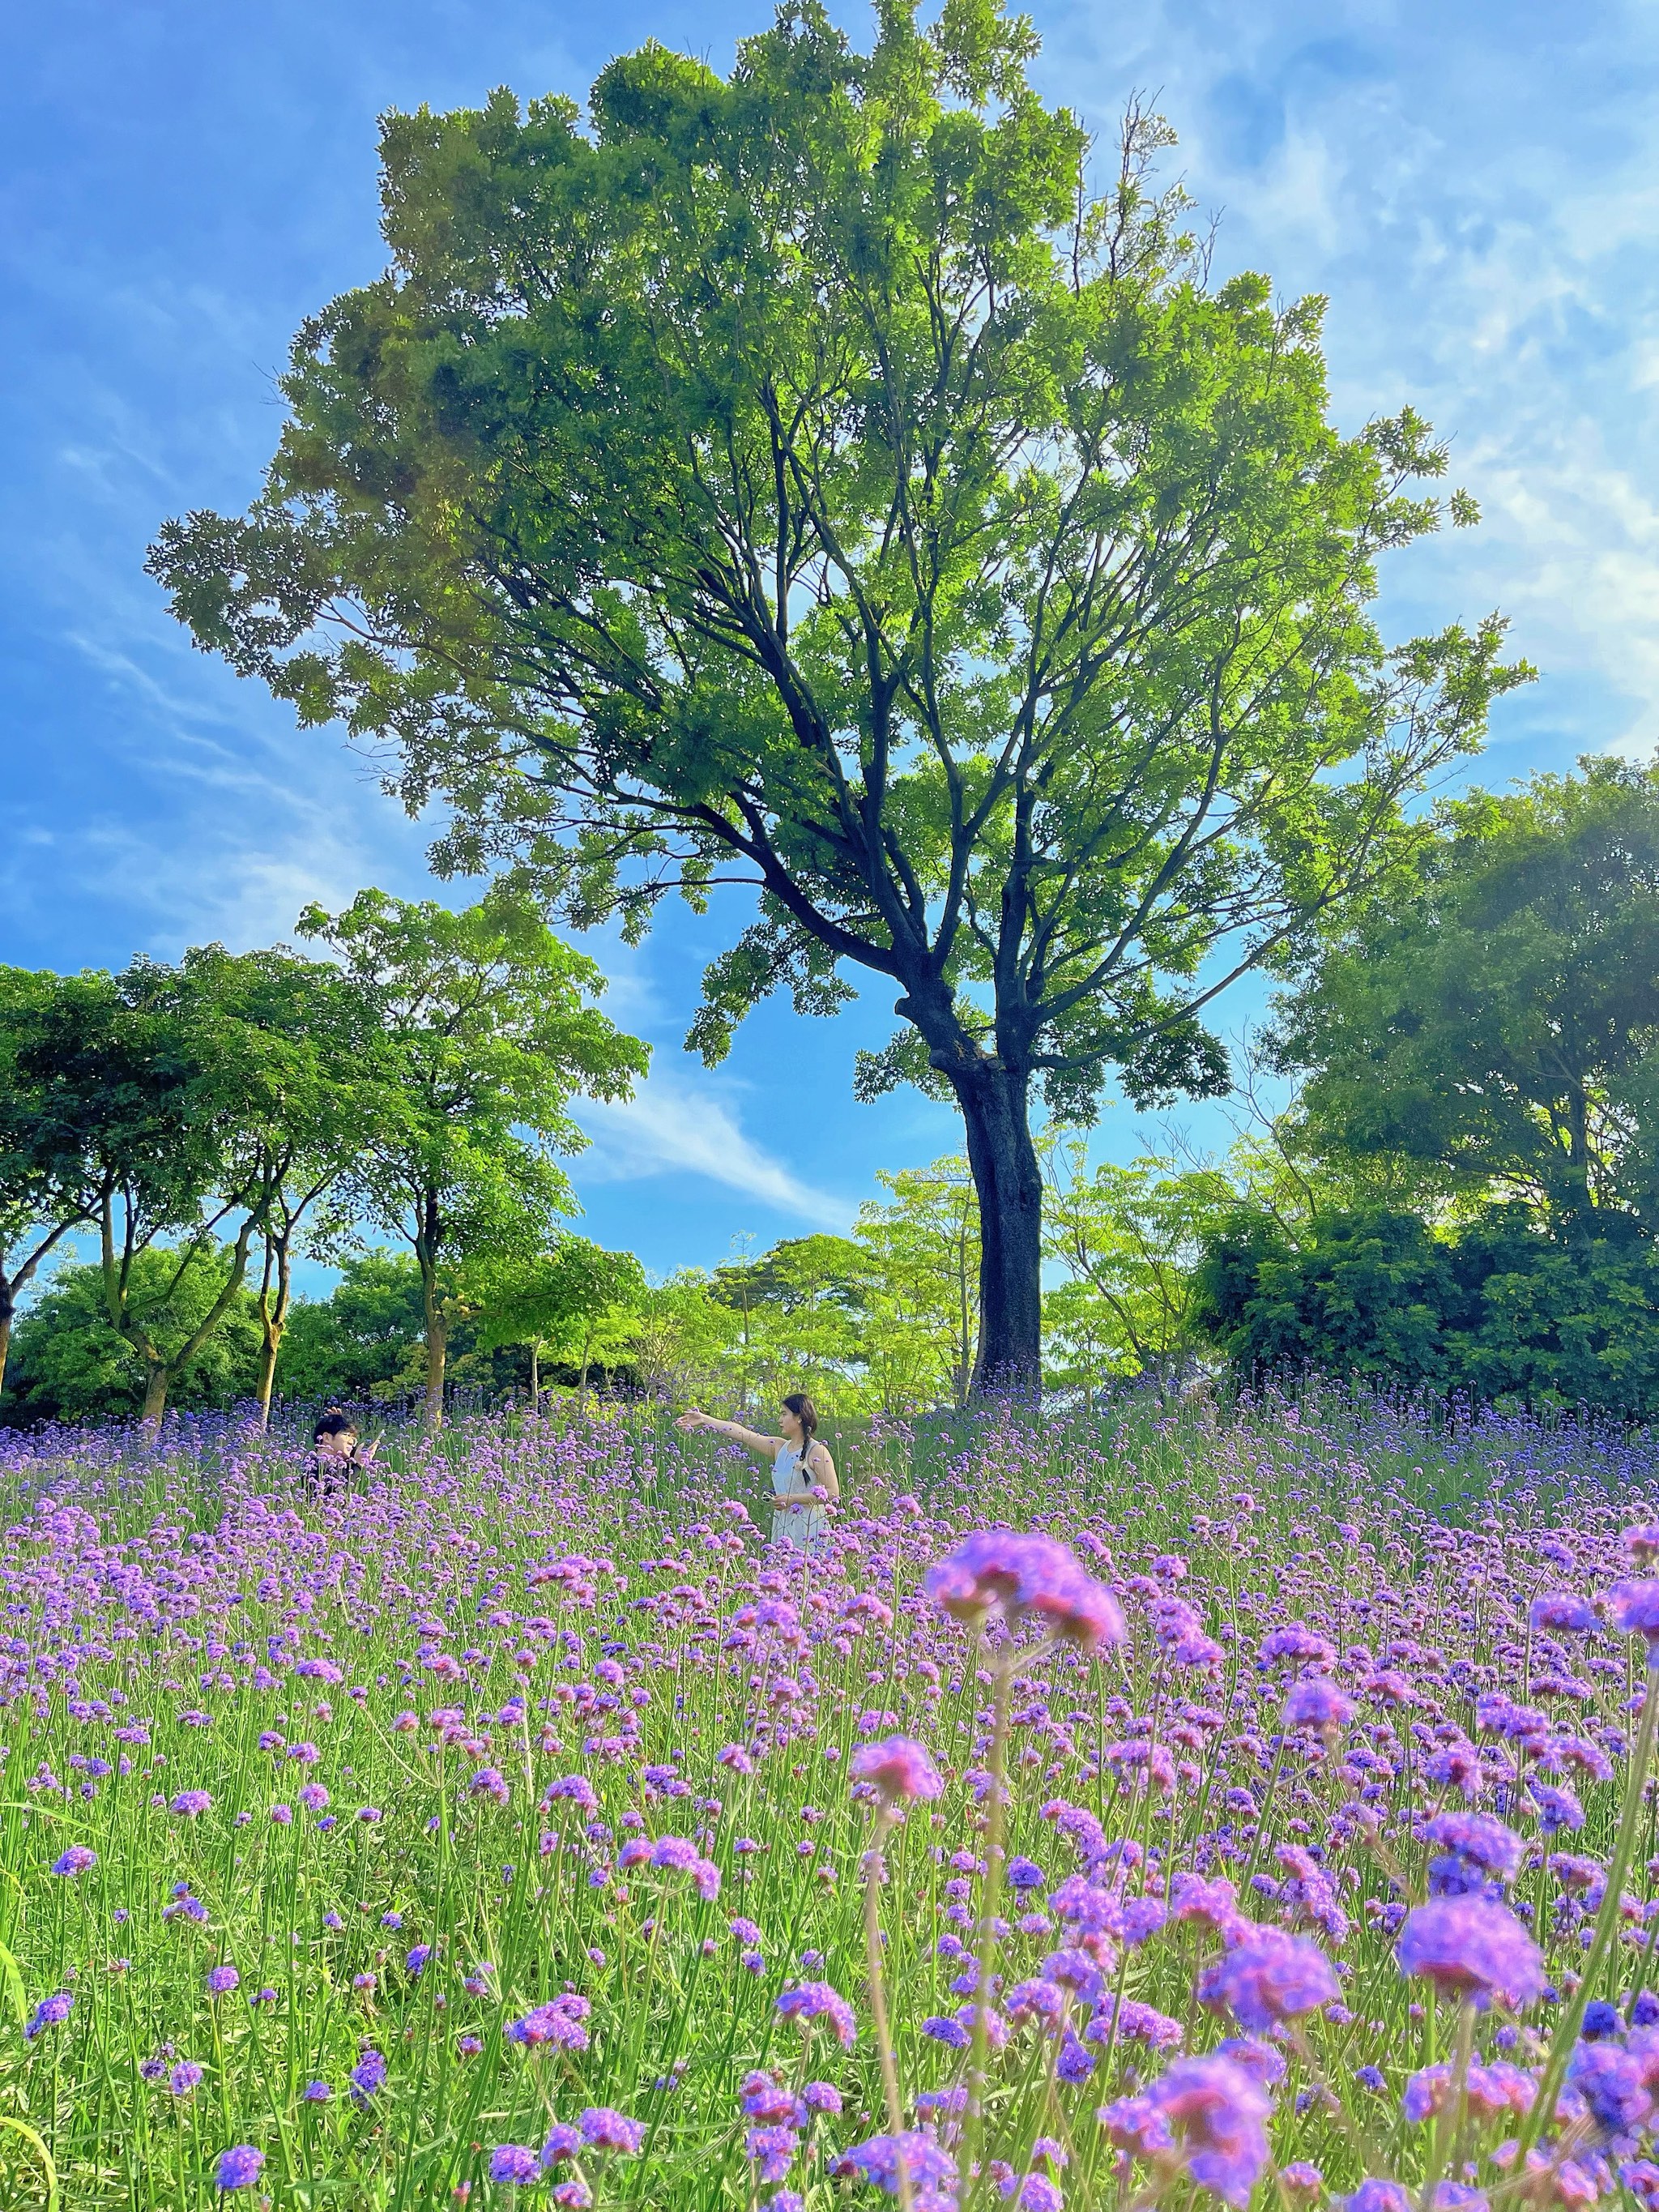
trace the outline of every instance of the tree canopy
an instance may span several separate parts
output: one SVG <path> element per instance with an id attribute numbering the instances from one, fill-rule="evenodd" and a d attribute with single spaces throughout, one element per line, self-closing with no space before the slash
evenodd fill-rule
<path id="1" fill-rule="evenodd" d="M 862 1072 L 866 1091 L 908 1077 L 948 1088 L 962 1109 L 981 1221 L 980 1381 L 1034 1388 L 1039 1375 L 1041 1177 L 1030 1130 L 1032 1085 L 1061 1114 L 1085 1118 L 1110 1074 L 1139 1100 L 1222 1085 L 1225 1057 L 1203 1013 L 1232 975 L 1287 955 L 1316 920 L 1384 877 L 1413 834 L 1403 809 L 1427 776 L 1479 742 L 1490 699 L 1527 672 L 1502 664 L 1497 617 L 1387 647 L 1369 613 L 1379 556 L 1474 509 L 1424 491 L 1446 456 L 1409 409 L 1345 438 L 1328 422 L 1318 300 L 1276 304 L 1260 275 L 1215 282 L 1182 195 L 1153 181 L 1170 134 L 1159 118 L 1132 112 L 1115 170 L 1097 190 L 1083 125 L 1032 91 L 1030 27 L 986 0 L 920 25 L 914 4 L 883 6 L 872 49 L 859 53 L 812 0 L 743 44 L 729 78 L 653 44 L 608 66 L 581 113 L 562 98 L 387 118 L 381 139 L 386 276 L 330 304 L 301 327 L 283 386 L 289 412 L 264 495 L 242 519 L 198 514 L 163 531 L 151 561 L 198 640 L 319 720 L 395 743 L 406 803 L 445 805 L 444 866 L 511 861 L 568 921 L 645 927 L 659 898 L 740 881 L 758 896 L 756 922 L 710 969 L 690 1041 L 714 1060 L 747 1009 L 781 986 L 806 1013 L 835 1007 L 858 968 L 890 984 L 905 1028 Z"/>
<path id="2" fill-rule="evenodd" d="M 1335 939 L 1281 1013 L 1277 1046 L 1282 1063 L 1309 1071 L 1304 1103 L 1310 1143 L 1359 1158 L 1394 1156 L 1443 1170 L 1449 1190 L 1480 1199 L 1514 1194 L 1538 1208 L 1555 1234 L 1586 1243 L 1638 1226 L 1649 1235 L 1659 1225 L 1659 769 L 1591 758 L 1576 777 L 1540 776 L 1512 794 L 1475 793 L 1448 809 L 1447 834 L 1424 848 L 1414 878 Z"/>
<path id="3" fill-rule="evenodd" d="M 145 1419 L 159 1421 L 172 1376 L 193 1361 L 228 1314 L 246 1276 L 248 1252 L 261 1217 L 266 1157 L 257 1128 L 271 1097 L 264 1077 L 285 1048 L 227 999 L 212 961 L 170 966 L 139 957 L 118 976 L 95 970 L 9 992 L 0 1006 L 9 1079 L 0 1109 L 0 1175 L 34 1170 L 96 1231 L 106 1321 L 143 1368 Z M 228 1237 L 228 1256 L 216 1298 L 200 1309 L 181 1296 L 185 1273 Z M 176 1235 L 181 1240 L 162 1268 L 142 1260 Z"/>
<path id="4" fill-rule="evenodd" d="M 337 916 L 313 906 L 301 917 L 301 934 L 328 945 L 346 976 L 371 998 L 380 1018 L 370 1063 L 362 1073 L 370 1102 L 346 1181 L 361 1218 L 409 1245 L 422 1271 L 427 1337 L 426 1419 L 434 1426 L 441 1419 L 450 1308 L 464 1294 L 458 1267 L 537 1257 L 553 1240 L 575 1202 L 556 1155 L 578 1152 L 586 1140 L 567 1111 L 571 1095 L 623 1098 L 649 1061 L 646 1046 L 616 1029 L 592 1001 L 605 987 L 596 965 L 558 940 L 526 896 L 500 888 L 464 911 L 365 890 Z"/>

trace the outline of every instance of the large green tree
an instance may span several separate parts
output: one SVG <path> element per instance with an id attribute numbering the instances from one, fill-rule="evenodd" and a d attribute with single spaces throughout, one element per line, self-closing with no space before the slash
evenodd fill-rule
<path id="1" fill-rule="evenodd" d="M 1333 942 L 1281 1014 L 1278 1047 L 1284 1062 L 1310 1071 L 1302 1103 L 1306 1140 L 1333 1156 L 1401 1159 L 1442 1170 L 1455 1192 L 1524 1199 L 1558 1239 L 1578 1249 L 1624 1232 L 1659 1233 L 1659 769 L 1593 758 L 1577 776 L 1540 776 L 1507 796 L 1478 793 L 1449 809 L 1445 835 L 1424 850 L 1416 880 Z"/>
<path id="2" fill-rule="evenodd" d="M 547 1249 L 574 1202 L 556 1155 L 575 1152 L 586 1141 L 567 1110 L 573 1093 L 609 1099 L 625 1097 L 647 1063 L 647 1048 L 617 1030 L 592 1003 L 605 982 L 595 965 L 556 939 L 526 898 L 501 888 L 461 912 L 367 890 L 336 916 L 313 906 L 301 918 L 301 933 L 326 944 L 349 982 L 373 1000 L 380 1024 L 371 1054 L 354 1074 L 368 1093 L 359 1149 L 342 1186 L 360 1219 L 406 1243 L 421 1269 L 426 1342 L 425 1417 L 429 1427 L 441 1422 L 449 1321 L 465 1304 L 462 1267 L 532 1258 Z"/>
<path id="3" fill-rule="evenodd" d="M 1111 1070 L 1137 1098 L 1218 1087 L 1226 1063 L 1201 1017 L 1219 990 L 1386 872 L 1406 836 L 1401 805 L 1438 766 L 1478 744 L 1491 696 L 1523 672 L 1501 667 L 1496 618 L 1386 648 L 1368 612 L 1378 555 L 1472 511 L 1419 493 L 1445 455 L 1410 410 L 1343 438 L 1328 422 L 1317 300 L 1277 306 L 1261 276 L 1213 283 L 1181 195 L 1152 188 L 1167 128 L 1132 113 L 1116 170 L 1096 190 L 1084 125 L 1030 89 L 1031 30 L 988 0 L 950 0 L 930 28 L 908 0 L 882 6 L 872 51 L 856 52 L 817 0 L 798 0 L 742 48 L 729 79 L 653 44 L 604 70 L 582 114 L 566 99 L 388 118 L 381 138 L 389 272 L 304 325 L 283 386 L 290 413 L 264 495 L 242 520 L 198 514 L 163 531 L 151 563 L 199 640 L 299 706 L 400 747 L 404 799 L 447 807 L 445 865 L 510 855 L 578 925 L 618 915 L 635 929 L 673 886 L 699 907 L 717 881 L 752 885 L 759 918 L 712 967 L 691 1041 L 715 1059 L 749 1007 L 781 985 L 805 1012 L 835 1006 L 860 969 L 889 984 L 905 1028 L 861 1073 L 866 1091 L 908 1077 L 945 1086 L 960 1105 L 982 1223 L 980 1383 L 1039 1382 L 1041 1187 L 1030 1101 L 1084 1117 Z"/>

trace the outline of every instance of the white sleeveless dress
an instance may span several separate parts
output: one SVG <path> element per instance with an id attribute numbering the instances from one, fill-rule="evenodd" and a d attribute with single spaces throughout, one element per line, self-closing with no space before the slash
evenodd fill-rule
<path id="1" fill-rule="evenodd" d="M 811 1498 L 811 1480 L 801 1466 L 801 1455 L 797 1446 L 786 1443 L 775 1457 L 772 1467 L 772 1484 L 775 1498 L 781 1502 L 774 1510 L 772 1527 L 773 1540 L 787 1540 L 803 1550 L 828 1532 L 829 1516 L 819 1502 Z M 784 1498 L 806 1498 L 805 1505 L 782 1505 Z"/>

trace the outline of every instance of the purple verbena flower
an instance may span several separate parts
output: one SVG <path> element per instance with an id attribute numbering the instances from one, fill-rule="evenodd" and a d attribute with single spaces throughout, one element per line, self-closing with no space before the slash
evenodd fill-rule
<path id="1" fill-rule="evenodd" d="M 1340 1998 L 1341 1988 L 1328 1959 L 1312 1942 L 1265 1927 L 1255 1929 L 1201 1973 L 1196 1988 L 1200 2002 L 1211 2008 L 1229 2010 L 1250 2033 L 1261 2033 Z"/>
<path id="2" fill-rule="evenodd" d="M 1301 1678 L 1291 1685 L 1285 1699 L 1284 1716 L 1287 1727 L 1306 1729 L 1328 1739 L 1339 1735 L 1353 1717 L 1356 1709 L 1353 1700 L 1325 1677 L 1317 1675 Z"/>
<path id="3" fill-rule="evenodd" d="M 556 2165 L 578 2155 L 583 2148 L 583 2137 L 580 2128 L 567 2123 L 555 2122 L 551 2127 L 542 2149 L 539 2160 L 544 2171 L 550 2171 Z"/>
<path id="4" fill-rule="evenodd" d="M 1623 1633 L 1641 1635 L 1646 1639 L 1648 1667 L 1659 1668 L 1659 1580 L 1623 1581 L 1612 1586 L 1606 1595 L 1608 1612 L 1615 1627 Z"/>
<path id="5" fill-rule="evenodd" d="M 890 1804 L 903 1800 L 939 1798 L 944 1785 L 933 1757 L 925 1746 L 915 1739 L 896 1734 L 861 1747 L 852 1754 L 848 1772 L 854 1779 L 871 1783 L 884 1802 Z"/>
<path id="6" fill-rule="evenodd" d="M 1407 1916 L 1396 1949 L 1402 1972 L 1430 1980 L 1440 1992 L 1486 2005 L 1495 1999 L 1514 2011 L 1529 2004 L 1543 1990 L 1545 1978 L 1541 1954 L 1517 1917 L 1504 1905 L 1476 1896 L 1433 1898 Z"/>
<path id="7" fill-rule="evenodd" d="M 858 2177 L 890 2196 L 898 2197 L 900 2161 L 913 2191 L 953 2191 L 957 2179 L 957 2161 L 932 2135 L 918 2130 L 907 2130 L 898 2135 L 877 2136 L 850 2149 L 833 2170 L 849 2178 Z"/>
<path id="8" fill-rule="evenodd" d="M 1178 2149 L 1192 2179 L 1242 2212 L 1268 2158 L 1265 2123 L 1271 2111 L 1270 2100 L 1252 2075 L 1231 2058 L 1214 2055 L 1177 2061 L 1146 2092 Z"/>
<path id="9" fill-rule="evenodd" d="M 222 2191 L 254 2186 L 258 2183 L 264 2164 L 264 2154 L 252 2145 L 240 2145 L 228 2148 L 220 2155 L 216 2170 L 215 2179 L 216 2187 Z"/>
<path id="10" fill-rule="evenodd" d="M 23 2030 L 25 2039 L 33 2040 L 48 2027 L 60 2024 L 69 2018 L 74 2002 L 73 1993 L 59 1992 L 39 2001 Z"/>
<path id="11" fill-rule="evenodd" d="M 776 2009 L 783 2017 L 793 2021 L 805 2032 L 818 2021 L 826 2021 L 844 2048 L 851 2048 L 857 2039 L 856 2021 L 851 2006 L 826 1982 L 812 1982 L 799 1984 L 781 1993 L 776 2000 Z"/>
<path id="12" fill-rule="evenodd" d="M 1595 1632 L 1601 1626 L 1593 1607 L 1586 1598 L 1571 1592 L 1550 1592 L 1534 1598 L 1528 1610 L 1528 1623 L 1534 1631 L 1552 1634 L 1583 1634 Z"/>
<path id="13" fill-rule="evenodd" d="M 974 1620 L 999 1607 L 1014 1620 L 1032 1618 L 1051 1636 L 1089 1650 L 1126 1642 L 1128 1631 L 1115 1594 L 1085 1573 L 1066 1547 L 1048 1538 L 994 1529 L 975 1532 L 928 1570 L 924 1583 L 927 1595 L 945 1610 L 963 1620 Z"/>
<path id="14" fill-rule="evenodd" d="M 643 2124 L 629 2118 L 611 2108 L 596 2107 L 584 2110 L 579 2122 L 583 2140 L 590 2148 L 637 2155 L 643 2145 L 646 2130 Z"/>
<path id="15" fill-rule="evenodd" d="M 366 2048 L 349 2074 L 350 2093 L 355 2102 L 363 2107 L 383 2086 L 387 2074 L 387 2063 L 383 2054 L 374 2048 Z"/>

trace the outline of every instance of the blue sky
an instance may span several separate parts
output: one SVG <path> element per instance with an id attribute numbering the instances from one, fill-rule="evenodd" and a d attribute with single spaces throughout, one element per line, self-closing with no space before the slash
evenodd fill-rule
<path id="1" fill-rule="evenodd" d="M 376 274 L 374 118 L 386 107 L 476 104 L 494 85 L 580 95 L 608 57 L 653 36 L 726 68 L 737 38 L 764 21 L 764 0 L 714 5 L 507 0 L 59 0 L 12 19 L 0 118 L 0 961 L 69 969 L 217 938 L 237 948 L 282 939 L 308 898 L 341 905 L 364 883 L 421 894 L 427 831 L 404 819 L 333 732 L 295 732 L 290 714 L 191 648 L 141 571 L 146 543 L 169 513 L 246 503 L 278 427 L 275 379 L 295 323 L 336 292 Z M 1645 757 L 1659 738 L 1659 10 L 1562 0 L 1048 1 L 1038 82 L 1107 134 L 1129 92 L 1150 93 L 1182 136 L 1175 165 L 1219 222 L 1218 266 L 1266 270 L 1282 294 L 1326 293 L 1335 413 L 1346 427 L 1410 401 L 1453 440 L 1455 474 L 1482 501 L 1484 526 L 1407 553 L 1386 575 L 1385 624 L 1397 635 L 1503 606 L 1544 680 L 1500 707 L 1480 776 L 1493 783 L 1609 746 Z M 635 1248 L 653 1267 L 718 1261 L 732 1243 L 846 1222 L 881 1168 L 921 1163 L 957 1141 L 951 1115 L 908 1095 L 859 1108 L 848 1091 L 852 1052 L 892 1026 L 879 994 L 826 1025 L 767 1008 L 713 1076 L 678 1048 L 702 963 L 741 921 L 735 906 L 701 925 L 674 911 L 641 953 L 598 948 L 615 976 L 610 1009 L 656 1045 L 656 1069 L 635 1106 L 584 1114 L 595 1142 L 576 1169 L 590 1234 Z M 1119 1109 L 1098 1139 L 1119 1157 L 1137 1147 L 1133 1118 Z"/>

